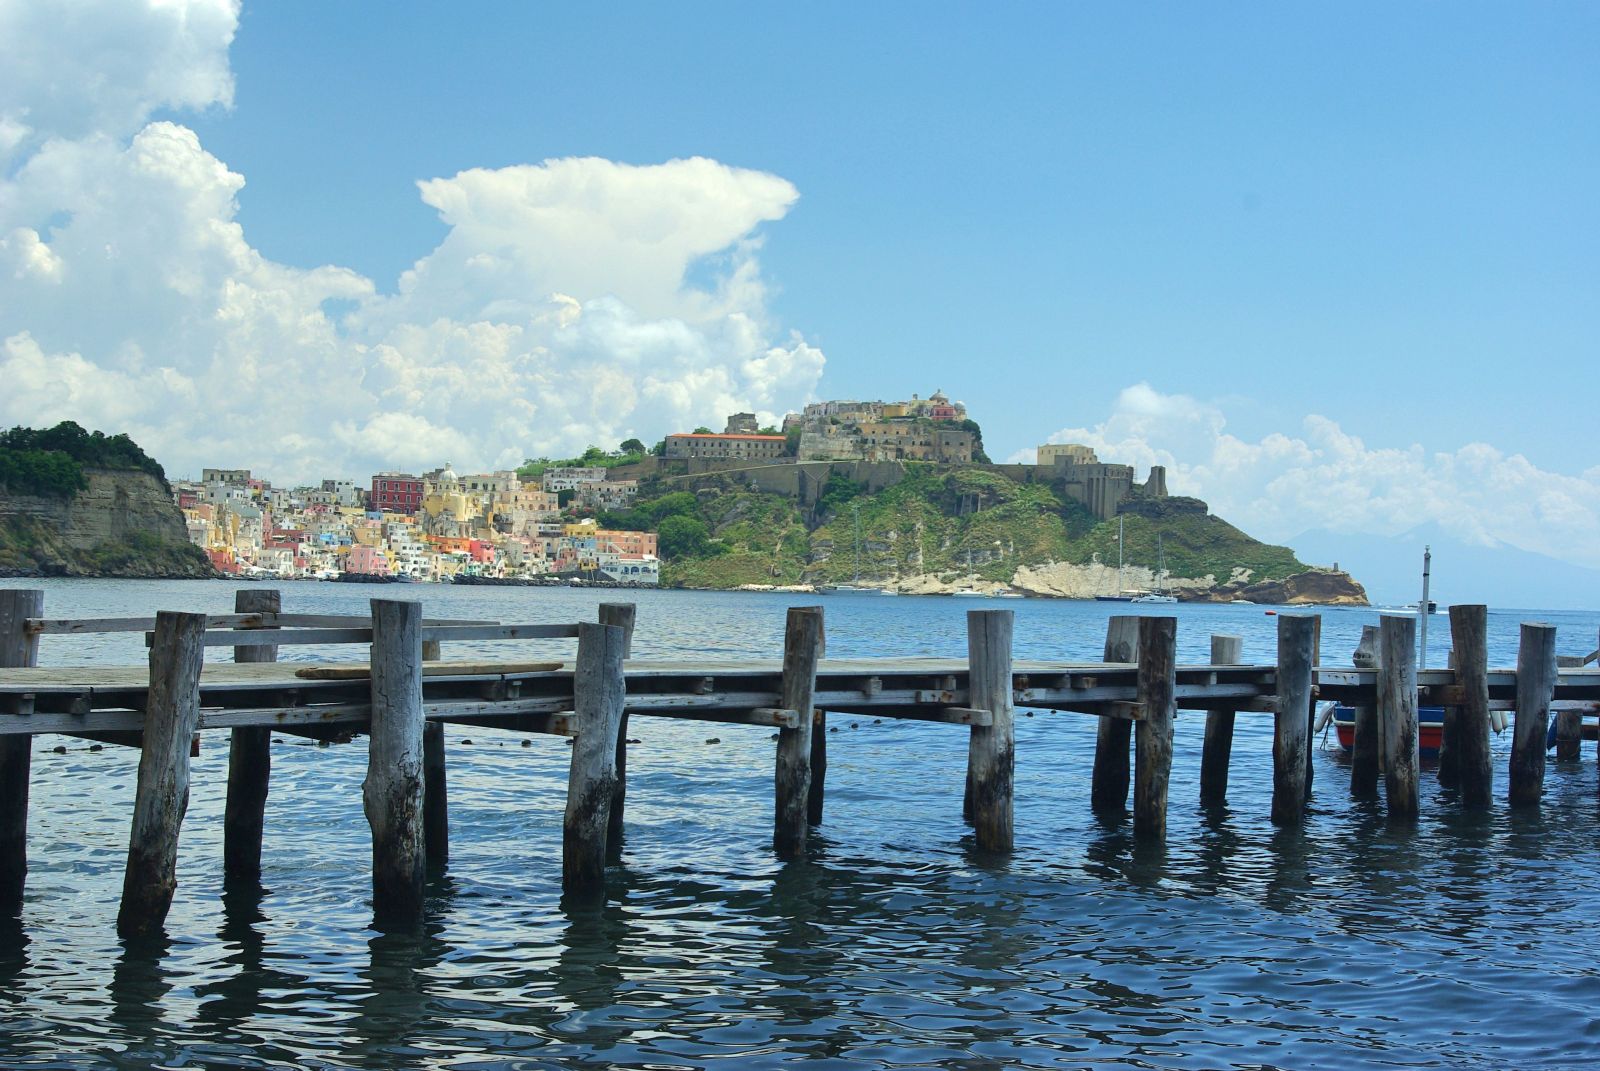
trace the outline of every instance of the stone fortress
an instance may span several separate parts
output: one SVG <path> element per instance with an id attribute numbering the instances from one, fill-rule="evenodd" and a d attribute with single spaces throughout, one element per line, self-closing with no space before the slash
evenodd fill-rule
<path id="1" fill-rule="evenodd" d="M 781 434 L 763 433 L 753 413 L 730 414 L 724 432 L 676 433 L 665 438 L 660 456 L 629 468 L 628 476 L 662 475 L 694 488 L 697 476 L 735 475 L 753 488 L 795 497 L 808 506 L 814 504 L 831 474 L 837 472 L 875 492 L 894 485 L 904 476 L 906 462 L 972 466 L 994 471 L 1018 482 L 1051 484 L 1103 521 L 1114 518 L 1119 512 L 1170 509 L 1205 511 L 1205 504 L 1193 499 L 1169 499 L 1164 467 L 1153 466 L 1145 483 L 1136 484 L 1133 466 L 1101 462 L 1091 447 L 1080 444 L 1044 444 L 1037 448 L 1036 464 L 993 464 L 982 458 L 980 440 L 963 404 L 936 390 L 932 395 L 898 402 L 838 400 L 816 402 L 784 417 Z"/>

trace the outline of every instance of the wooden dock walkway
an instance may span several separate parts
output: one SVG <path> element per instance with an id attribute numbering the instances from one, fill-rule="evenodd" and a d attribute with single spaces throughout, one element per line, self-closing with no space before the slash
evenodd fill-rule
<path id="1" fill-rule="evenodd" d="M 424 621 L 419 603 L 374 600 L 371 619 L 283 614 L 276 590 L 241 590 L 234 615 L 160 613 L 153 618 L 71 621 L 47 619 L 39 591 L 0 590 L 0 916 L 19 911 L 25 882 L 29 765 L 33 735 L 58 734 L 142 747 L 119 932 L 137 934 L 160 929 L 173 898 L 177 836 L 187 802 L 190 746 L 200 732 L 228 730 L 231 738 L 224 850 L 228 880 L 258 881 L 272 732 L 336 741 L 367 734 L 370 760 L 363 795 L 374 842 L 374 911 L 380 925 L 410 925 L 420 914 L 424 867 L 448 858 L 448 813 L 443 724 L 474 726 L 573 738 L 562 860 L 565 890 L 578 899 L 601 896 L 609 846 L 618 844 L 625 807 L 628 717 L 665 717 L 776 728 L 773 846 L 782 858 L 803 853 L 808 828 L 821 821 L 826 767 L 826 716 L 831 711 L 967 727 L 970 737 L 964 812 L 983 851 L 1011 850 L 1015 709 L 1068 712 L 1099 718 L 1090 800 L 1097 811 L 1124 813 L 1132 793 L 1134 830 L 1140 838 L 1164 838 L 1175 711 L 1207 712 L 1199 796 L 1210 803 L 1225 800 L 1235 714 L 1261 713 L 1274 717 L 1272 821 L 1284 826 L 1302 822 L 1309 796 L 1312 723 L 1317 700 L 1336 700 L 1357 708 L 1351 791 L 1373 795 L 1382 777 L 1390 816 L 1408 822 L 1417 814 L 1417 707 L 1447 707 L 1440 776 L 1469 808 L 1492 802 L 1488 733 L 1493 710 L 1517 712 L 1508 793 L 1512 805 L 1537 804 L 1542 791 L 1548 718 L 1555 713 L 1563 755 L 1575 755 L 1583 716 L 1600 711 L 1600 671 L 1593 655 L 1558 667 L 1553 628 L 1524 624 L 1517 668 L 1489 670 L 1484 649 L 1485 607 L 1452 607 L 1455 669 L 1416 670 L 1415 618 L 1383 617 L 1350 666 L 1318 666 L 1316 616 L 1281 614 L 1275 664 L 1241 665 L 1237 637 L 1213 637 L 1211 664 L 1176 665 L 1176 618 L 1112 617 L 1100 663 L 1012 660 L 1010 610 L 970 611 L 968 658 L 826 659 L 821 607 L 791 609 L 781 660 L 636 660 L 628 658 L 634 615 L 631 604 L 604 604 L 600 623 L 546 624 Z M 39 636 L 144 631 L 151 650 L 147 666 L 37 666 Z M 506 640 L 577 640 L 576 653 L 511 661 L 445 660 L 446 642 Z M 280 646 L 362 644 L 370 653 L 365 662 L 276 662 Z M 235 662 L 205 662 L 206 647 L 232 647 Z"/>

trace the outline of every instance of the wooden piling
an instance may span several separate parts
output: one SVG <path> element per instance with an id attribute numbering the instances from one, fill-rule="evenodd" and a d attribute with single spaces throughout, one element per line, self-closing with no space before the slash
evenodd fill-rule
<path id="1" fill-rule="evenodd" d="M 1373 701 L 1356 704 L 1353 708 L 1353 741 L 1351 755 L 1351 794 L 1358 799 L 1377 799 L 1380 774 L 1381 736 L 1375 695 Z M 1363 626 L 1360 642 L 1352 657 L 1352 663 L 1357 668 L 1377 669 L 1379 662 L 1379 630 L 1377 626 Z"/>
<path id="2" fill-rule="evenodd" d="M 1459 706 L 1455 704 L 1446 704 L 1442 707 L 1440 735 L 1440 745 L 1436 756 L 1437 780 L 1442 787 L 1455 788 L 1459 785 L 1460 776 L 1459 772 L 1461 720 L 1459 716 Z M 1453 673 L 1458 671 L 1457 655 L 1453 647 L 1447 654 L 1447 666 Z M 1459 673 L 1456 678 L 1459 683 Z"/>
<path id="3" fill-rule="evenodd" d="M 1317 622 L 1313 616 L 1283 614 L 1278 617 L 1276 686 L 1277 690 L 1273 752 L 1273 789 L 1271 821 L 1280 825 L 1293 825 L 1302 822 L 1306 808 L 1306 756 L 1310 743 L 1310 727 L 1307 716 L 1311 695 Z"/>
<path id="4" fill-rule="evenodd" d="M 1419 813 L 1417 681 L 1417 622 L 1415 618 L 1385 615 L 1380 618 L 1378 700 L 1387 811 L 1392 820 L 1413 821 Z"/>
<path id="5" fill-rule="evenodd" d="M 1492 797 L 1492 766 L 1490 752 L 1490 720 L 1487 675 L 1487 606 L 1458 604 L 1450 606 L 1449 613 L 1457 684 L 1464 698 L 1455 720 L 1456 785 L 1463 807 L 1476 809 L 1489 807 Z"/>
<path id="6" fill-rule="evenodd" d="M 364 808 L 373 836 L 373 907 L 379 928 L 410 926 L 421 918 L 425 865 L 423 810 L 424 806 L 421 604 L 412 601 L 371 600 L 372 638 L 370 658 L 371 724 L 368 771 L 363 786 Z"/>
<path id="7" fill-rule="evenodd" d="M 1230 709 L 1214 709 L 1207 712 L 1200 778 L 1200 800 L 1202 804 L 1212 805 L 1224 803 L 1226 799 L 1236 712 Z M 1216 665 L 1239 665 L 1242 661 L 1242 636 L 1216 634 L 1211 637 L 1211 664 Z"/>
<path id="8" fill-rule="evenodd" d="M 164 924 L 176 887 L 175 869 L 180 826 L 188 805 L 191 741 L 199 721 L 199 684 L 203 661 L 206 614 L 159 612 L 149 656 L 149 682 L 124 885 L 117 923 L 118 934 L 126 939 L 157 933 Z"/>
<path id="9" fill-rule="evenodd" d="M 1091 805 L 1095 814 L 1112 817 L 1119 816 L 1126 810 L 1130 781 L 1130 749 L 1132 726 L 1127 719 L 1103 716 L 1098 719 L 1096 746 L 1091 783 Z M 1102 660 L 1112 663 L 1131 663 L 1137 660 L 1138 616 L 1120 615 L 1109 617 Z"/>
<path id="10" fill-rule="evenodd" d="M 1557 673 L 1555 648 L 1556 628 L 1547 624 L 1525 623 L 1521 627 L 1517 666 L 1513 749 L 1510 760 L 1510 803 L 1514 806 L 1538 805 L 1542 795 L 1546 758 L 1549 707 L 1553 696 Z"/>
<path id="11" fill-rule="evenodd" d="M 224 880 L 258 883 L 260 879 L 264 813 L 269 791 L 271 758 L 270 753 L 271 730 L 266 727 L 238 727 L 230 731 L 228 778 L 224 820 Z M 281 613 L 281 594 L 278 590 L 254 588 L 236 591 L 234 610 L 238 613 Z M 250 645 L 234 647 L 233 656 L 236 663 L 277 662 L 277 646 Z"/>
<path id="12" fill-rule="evenodd" d="M 824 794 L 827 766 L 827 722 L 825 710 L 814 709 L 811 715 L 812 723 L 810 771 L 807 811 L 808 823 L 813 826 L 822 824 L 824 811 Z M 802 718 L 807 715 L 803 711 L 799 713 Z"/>
<path id="13" fill-rule="evenodd" d="M 615 789 L 610 811 L 607 838 L 608 850 L 614 858 L 620 853 L 623 835 L 626 788 L 627 741 L 629 727 L 628 713 L 624 709 L 619 722 L 615 760 Z M 623 629 L 623 660 L 631 658 L 631 645 L 636 619 L 636 604 L 608 602 L 599 605 L 599 622 Z"/>
<path id="14" fill-rule="evenodd" d="M 1555 756 L 1557 760 L 1578 760 L 1581 754 L 1582 712 L 1575 710 L 1564 710 L 1556 713 L 1556 741 Z M 1557 656 L 1557 669 L 1568 667 L 1574 668 L 1583 665 L 1583 656 Z"/>
<path id="15" fill-rule="evenodd" d="M 620 627 L 586 622 L 579 625 L 578 657 L 574 677 L 576 739 L 572 751 L 563 835 L 563 886 L 566 896 L 578 901 L 598 901 L 603 899 L 609 813 L 615 793 L 616 742 L 625 700 L 625 683 L 623 663 L 624 633 Z"/>
<path id="16" fill-rule="evenodd" d="M 27 864 L 26 842 L 33 735 L 9 735 L 0 738 L 0 918 L 10 918 L 19 914 L 25 887 Z M 0 589 L 0 667 L 25 667 L 37 664 L 38 640 L 25 629 L 26 619 L 43 617 L 43 591 L 31 589 Z"/>
<path id="17" fill-rule="evenodd" d="M 425 721 L 423 731 L 423 834 L 425 863 L 428 868 L 441 869 L 448 865 L 449 841 L 447 762 L 443 722 Z M 423 640 L 421 654 L 424 663 L 442 660 L 442 644 L 436 640 Z"/>
<path id="18" fill-rule="evenodd" d="M 1150 840 L 1164 840 L 1166 829 L 1168 787 L 1172 760 L 1175 713 L 1176 663 L 1176 619 L 1171 617 L 1143 617 L 1139 619 L 1137 695 L 1142 715 L 1135 729 L 1137 757 L 1135 776 L 1133 828 L 1136 836 Z"/>
<path id="19" fill-rule="evenodd" d="M 1014 614 L 1009 610 L 977 610 L 968 612 L 969 693 L 971 707 L 990 711 L 991 725 L 973 727 L 970 738 L 968 771 L 972 786 L 972 807 L 977 846 L 984 851 L 1009 852 L 1013 844 L 1013 797 L 1014 763 L 1012 645 Z"/>
<path id="20" fill-rule="evenodd" d="M 787 614 L 783 662 L 781 707 L 800 712 L 796 727 L 780 729 L 776 756 L 775 787 L 774 850 L 783 859 L 797 858 L 804 853 L 809 822 L 813 720 L 811 716 L 817 670 L 823 638 L 823 608 L 818 607 L 791 607 Z"/>

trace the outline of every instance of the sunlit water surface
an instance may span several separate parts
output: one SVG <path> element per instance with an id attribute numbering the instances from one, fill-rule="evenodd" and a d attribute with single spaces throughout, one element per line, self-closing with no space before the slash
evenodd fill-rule
<path id="1" fill-rule="evenodd" d="M 1270 823 L 1270 717 L 1241 714 L 1228 807 L 1207 812 L 1195 804 L 1203 716 L 1180 714 L 1166 849 L 1136 847 L 1126 823 L 1101 824 L 1087 806 L 1094 719 L 1072 714 L 1018 712 L 1016 851 L 1005 860 L 979 856 L 960 814 L 966 730 L 837 714 L 830 720 L 827 816 L 805 861 L 780 865 L 769 852 L 773 748 L 769 729 L 633 719 L 626 843 L 603 910 L 564 910 L 560 897 L 560 839 L 568 752 L 561 739 L 449 728 L 451 861 L 432 881 L 423 932 L 388 936 L 371 929 L 368 830 L 360 808 L 365 746 L 318 747 L 289 737 L 275 743 L 261 893 L 224 893 L 220 862 L 227 744 L 207 735 L 181 840 L 178 892 L 162 943 L 127 947 L 114 934 L 138 753 L 46 736 L 35 741 L 29 889 L 22 920 L 0 931 L 0 1068 L 622 1068 L 1355 1067 L 1581 1067 L 1600 1059 L 1600 980 L 1593 948 L 1600 912 L 1600 808 L 1592 744 L 1581 763 L 1552 763 L 1541 809 L 1466 817 L 1425 770 L 1420 825 L 1391 829 L 1378 806 L 1348 799 L 1348 768 L 1332 744 L 1315 755 L 1315 806 L 1302 831 L 1278 832 Z M 638 601 L 638 656 L 778 655 L 786 606 L 817 600 L 771 595 L 284 584 L 286 612 L 364 612 L 372 595 L 423 599 L 430 615 L 520 621 L 591 620 L 602 598 Z M 963 655 L 966 609 L 1014 609 L 1017 657 L 1098 658 L 1107 615 L 1129 607 L 1092 603 L 838 596 L 825 601 L 829 651 L 836 656 Z M 50 616 L 117 616 L 167 609 L 231 611 L 230 584 L 45 581 Z M 1180 661 L 1205 661 L 1211 632 L 1242 634 L 1247 660 L 1271 662 L 1275 619 L 1256 606 L 1142 607 L 1178 616 Z M 1557 623 L 1564 653 L 1592 650 L 1600 614 L 1492 613 L 1491 662 L 1513 664 L 1519 620 Z M 143 641 L 127 636 L 47 640 L 44 663 L 140 661 Z M 1344 663 L 1371 611 L 1324 611 L 1326 660 Z M 1432 617 L 1430 664 L 1443 665 L 1449 622 Z M 480 645 L 457 653 L 527 653 L 528 646 Z M 1509 735 L 1494 744 L 1501 797 Z"/>

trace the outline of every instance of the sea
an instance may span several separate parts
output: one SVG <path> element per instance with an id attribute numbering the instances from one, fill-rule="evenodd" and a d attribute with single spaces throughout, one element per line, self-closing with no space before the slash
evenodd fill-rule
<path id="1" fill-rule="evenodd" d="M 1135 843 L 1129 822 L 1094 818 L 1088 800 L 1095 720 L 1079 714 L 1017 711 L 1015 848 L 1006 856 L 980 854 L 960 814 L 968 731 L 954 726 L 832 715 L 825 816 L 804 859 L 781 863 L 770 850 L 774 746 L 769 728 L 632 718 L 626 837 L 602 906 L 570 906 L 561 897 L 561 831 L 569 750 L 561 738 L 449 727 L 450 864 L 428 882 L 425 923 L 413 933 L 380 932 L 371 925 L 369 832 L 361 809 L 365 740 L 329 747 L 290 737 L 274 740 L 261 889 L 225 889 L 221 865 L 227 738 L 204 736 L 180 842 L 177 893 L 163 938 L 126 944 L 115 934 L 138 752 L 60 737 L 34 739 L 28 893 L 20 919 L 0 925 L 0 1069 L 642 1069 L 1335 1068 L 1581 1068 L 1600 1062 L 1600 776 L 1592 743 L 1579 761 L 1550 762 L 1543 805 L 1513 812 L 1504 803 L 1510 732 L 1494 739 L 1496 806 L 1469 815 L 1424 767 L 1420 822 L 1392 826 L 1380 804 L 1350 798 L 1348 763 L 1330 736 L 1315 742 L 1313 804 L 1303 828 L 1279 830 L 1269 823 L 1271 716 L 1240 714 L 1227 806 L 1197 804 L 1203 715 L 1179 713 L 1166 845 Z M 964 656 L 967 610 L 1014 610 L 1016 657 L 1098 660 L 1108 615 L 1133 612 L 1176 616 L 1180 662 L 1206 662 L 1211 633 L 1242 635 L 1246 660 L 1273 662 L 1276 618 L 1258 605 L 1139 606 L 1059 600 L 283 583 L 285 612 L 367 613 L 372 597 L 421 599 L 429 616 L 543 623 L 594 619 L 600 601 L 637 602 L 636 657 L 779 657 L 787 606 L 823 603 L 828 651 L 836 657 Z M 49 617 L 139 616 L 161 609 L 231 613 L 234 583 L 9 579 L 5 586 L 44 588 Z M 1600 614 L 1495 608 L 1488 617 L 1491 665 L 1514 665 L 1520 622 L 1554 623 L 1563 654 L 1595 649 Z M 41 664 L 141 663 L 141 637 L 45 637 Z M 1375 609 L 1321 608 L 1327 660 L 1344 665 Z M 570 657 L 570 646 L 465 643 L 445 656 Z M 1445 664 L 1448 617 L 1430 617 L 1428 663 Z M 353 650 L 283 649 L 283 658 L 350 657 Z"/>

